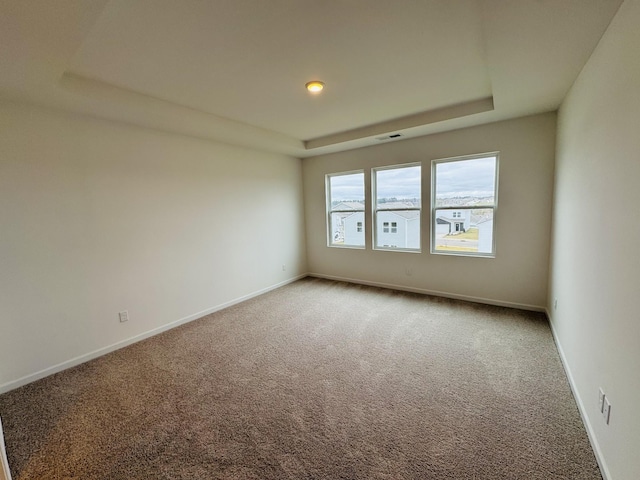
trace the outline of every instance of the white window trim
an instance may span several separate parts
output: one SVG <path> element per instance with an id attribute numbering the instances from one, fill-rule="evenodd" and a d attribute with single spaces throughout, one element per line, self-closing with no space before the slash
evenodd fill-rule
<path id="1" fill-rule="evenodd" d="M 371 168 L 371 199 L 372 209 L 371 213 L 372 217 L 372 249 L 382 251 L 404 252 L 413 253 L 421 253 L 423 242 L 422 219 L 422 210 L 423 192 L 422 177 L 423 175 L 422 162 L 411 162 L 413 163 L 399 164 Z M 391 209 L 378 209 L 377 200 L 377 187 L 376 172 L 386 170 L 390 170 L 402 168 L 409 168 L 412 167 L 420 167 L 421 176 L 420 187 L 420 206 L 411 208 Z M 419 229 L 420 239 L 418 248 L 402 248 L 386 246 L 377 246 L 377 211 L 389 211 L 393 212 L 404 211 L 418 211 L 420 224 Z M 391 224 L 388 229 L 391 230 Z"/>
<path id="2" fill-rule="evenodd" d="M 334 243 L 331 230 L 331 213 L 352 213 L 362 211 L 363 213 L 363 223 L 362 228 L 365 235 L 366 221 L 365 223 L 366 199 L 366 175 L 364 169 L 350 171 L 325 174 L 325 189 L 326 211 L 325 220 L 326 224 L 327 244 L 328 247 L 336 248 L 359 249 L 366 249 L 366 237 L 364 238 L 365 244 L 363 245 L 347 245 Z M 363 174 L 364 205 L 363 210 L 350 210 L 332 209 L 331 206 L 332 202 L 331 195 L 331 185 L 330 178 L 340 176 L 351 175 L 354 174 Z"/>
<path id="3" fill-rule="evenodd" d="M 431 204 L 430 253 L 435 255 L 464 256 L 469 257 L 492 258 L 496 258 L 496 218 L 498 209 L 499 171 L 500 156 L 498 151 L 486 153 L 432 160 L 431 165 Z M 494 188 L 494 201 L 492 205 L 455 206 L 455 207 L 436 207 L 436 165 L 444 163 L 485 158 L 487 157 L 496 157 L 496 162 Z M 436 210 L 473 210 L 480 208 L 491 208 L 493 211 L 492 253 L 456 251 L 439 251 L 435 249 L 436 221 Z"/>

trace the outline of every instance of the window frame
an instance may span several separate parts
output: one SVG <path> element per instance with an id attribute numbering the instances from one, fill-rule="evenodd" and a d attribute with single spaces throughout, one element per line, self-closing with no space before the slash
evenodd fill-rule
<path id="1" fill-rule="evenodd" d="M 423 243 L 422 214 L 423 192 L 423 167 L 422 162 L 410 162 L 410 163 L 381 166 L 371 168 L 371 205 L 372 227 L 372 250 L 385 251 L 415 253 L 421 253 Z M 418 206 L 414 207 L 387 209 L 378 209 L 377 193 L 378 187 L 377 176 L 377 172 L 381 171 L 405 168 L 411 168 L 414 167 L 420 167 L 420 201 Z M 419 245 L 417 248 L 382 246 L 377 245 L 378 226 L 377 215 L 381 211 L 395 212 L 404 211 L 418 211 L 418 221 Z M 391 233 L 391 220 L 388 226 L 389 232 L 382 233 Z M 396 231 L 392 232 L 397 234 L 397 221 L 396 224 Z M 381 228 L 384 228 L 384 221 L 383 224 Z"/>
<path id="2" fill-rule="evenodd" d="M 325 220 L 326 224 L 327 246 L 335 248 L 362 249 L 366 249 L 366 206 L 367 198 L 366 193 L 367 189 L 366 180 L 366 174 L 364 169 L 325 174 L 325 189 L 326 211 Z M 362 174 L 363 198 L 363 210 L 341 209 L 332 209 L 331 186 L 331 178 L 350 175 Z M 342 244 L 334 243 L 331 226 L 332 226 L 331 219 L 332 214 L 339 213 L 354 213 L 362 211 L 362 232 L 356 231 L 363 234 L 363 245 L 347 244 Z M 358 228 L 357 224 L 356 229 Z"/>
<path id="3" fill-rule="evenodd" d="M 436 255 L 445 255 L 486 258 L 496 258 L 496 222 L 498 207 L 499 175 L 500 152 L 498 151 L 439 159 L 435 159 L 431 161 L 431 209 L 430 222 L 431 226 L 430 231 L 430 253 Z M 436 207 L 436 191 L 437 181 L 436 166 L 440 164 L 486 158 L 495 157 L 494 188 L 494 197 L 493 204 L 486 204 L 467 206 Z M 491 209 L 493 225 L 492 227 L 491 252 L 446 251 L 436 250 L 436 242 L 437 216 L 435 212 L 445 210 L 476 210 L 478 209 Z"/>

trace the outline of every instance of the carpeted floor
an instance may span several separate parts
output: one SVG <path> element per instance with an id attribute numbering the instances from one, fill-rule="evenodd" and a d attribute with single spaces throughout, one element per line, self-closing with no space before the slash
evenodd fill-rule
<path id="1" fill-rule="evenodd" d="M 307 278 L 116 352 L 0 396 L 0 407 L 13 479 L 473 479 L 602 479 L 543 314 L 539 314 L 324 280 Z"/>

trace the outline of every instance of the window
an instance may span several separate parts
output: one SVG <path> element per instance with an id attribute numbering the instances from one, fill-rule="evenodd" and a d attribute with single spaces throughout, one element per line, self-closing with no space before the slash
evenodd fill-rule
<path id="1" fill-rule="evenodd" d="M 378 168 L 373 170 L 372 175 L 374 194 L 373 216 L 374 222 L 374 248 L 379 249 L 414 251 L 420 251 L 421 176 L 421 168 L 419 163 L 399 166 Z"/>
<path id="2" fill-rule="evenodd" d="M 452 159 L 438 160 L 432 161 L 431 238 L 431 253 L 495 257 L 494 217 L 497 206 L 498 153 Z"/>
<path id="3" fill-rule="evenodd" d="M 397 233 L 397 222 L 383 222 L 383 233 Z"/>
<path id="4" fill-rule="evenodd" d="M 345 247 L 360 248 L 365 247 L 364 216 L 365 197 L 364 192 L 364 171 L 326 175 L 328 245 Z"/>

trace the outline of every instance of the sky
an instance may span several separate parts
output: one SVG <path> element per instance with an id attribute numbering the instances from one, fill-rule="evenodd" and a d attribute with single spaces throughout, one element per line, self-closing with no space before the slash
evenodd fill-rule
<path id="1" fill-rule="evenodd" d="M 471 196 L 479 197 L 493 195 L 495 190 L 495 179 L 496 157 L 488 157 L 467 160 L 448 162 L 444 162 L 436 164 L 436 176 L 437 182 L 436 197 Z"/>
<path id="2" fill-rule="evenodd" d="M 355 173 L 357 174 L 338 175 L 330 177 L 331 193 L 331 198 L 332 202 L 339 201 L 360 201 L 364 202 L 364 173 Z"/>
<path id="3" fill-rule="evenodd" d="M 436 167 L 437 183 L 436 197 L 473 196 L 481 197 L 494 194 L 496 157 L 489 157 L 438 163 Z M 412 166 L 399 168 L 377 170 L 376 174 L 378 198 L 412 199 L 421 197 L 420 187 L 421 171 L 421 166 Z M 364 172 L 351 174 L 331 176 L 331 201 L 364 201 Z"/>
<path id="4" fill-rule="evenodd" d="M 397 198 L 398 200 L 407 199 L 421 199 L 421 166 L 413 166 L 409 167 L 378 170 L 376 173 L 376 187 L 377 197 L 381 199 L 386 198 Z"/>
<path id="5" fill-rule="evenodd" d="M 420 198 L 420 166 L 413 166 L 400 168 L 378 170 L 376 175 L 377 181 L 377 190 L 379 198 L 390 198 L 394 197 L 398 199 L 409 198 L 409 199 Z M 332 201 L 350 201 L 359 200 L 364 201 L 364 173 L 357 173 L 344 175 L 331 176 L 331 195 Z"/>

